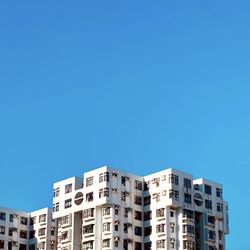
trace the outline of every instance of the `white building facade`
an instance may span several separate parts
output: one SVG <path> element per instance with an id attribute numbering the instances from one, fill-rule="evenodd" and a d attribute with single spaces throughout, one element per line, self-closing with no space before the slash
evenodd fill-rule
<path id="1" fill-rule="evenodd" d="M 0 207 L 0 250 L 26 250 L 47 249 L 49 250 L 56 249 L 56 235 L 57 231 L 56 224 L 55 220 L 52 219 L 52 209 L 45 208 L 40 210 L 29 213 L 7 208 Z"/>
<path id="2" fill-rule="evenodd" d="M 152 249 L 185 250 L 225 250 L 225 235 L 229 233 L 228 222 L 228 204 L 223 200 L 221 184 L 202 179 L 193 180 L 192 175 L 173 169 L 168 169 L 143 177 L 105 166 L 85 173 L 82 178 L 74 177 L 57 182 L 53 186 L 54 195 L 52 209 L 44 209 L 30 213 L 16 212 L 20 222 L 22 217 L 28 218 L 25 225 L 19 222 L 15 226 L 7 219 L 14 212 L 0 207 L 0 249 L 30 250 L 41 249 L 80 250 L 99 249 L 110 250 L 148 250 Z M 9 236 L 8 231 L 12 227 L 17 229 L 15 238 Z M 5 213 L 5 220 L 1 220 L 1 213 Z"/>

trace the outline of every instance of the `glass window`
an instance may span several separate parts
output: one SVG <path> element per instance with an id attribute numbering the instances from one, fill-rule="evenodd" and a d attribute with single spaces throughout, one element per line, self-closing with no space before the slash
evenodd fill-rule
<path id="1" fill-rule="evenodd" d="M 72 184 L 67 184 L 65 187 L 65 194 L 73 192 L 72 191 Z"/>

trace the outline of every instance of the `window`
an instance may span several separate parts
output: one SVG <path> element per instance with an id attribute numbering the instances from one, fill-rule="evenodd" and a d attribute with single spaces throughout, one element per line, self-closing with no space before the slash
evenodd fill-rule
<path id="1" fill-rule="evenodd" d="M 212 209 L 212 201 L 210 200 L 205 199 L 205 207 L 208 209 Z"/>
<path id="2" fill-rule="evenodd" d="M 174 210 L 172 208 L 170 211 L 170 217 L 174 217 Z"/>
<path id="3" fill-rule="evenodd" d="M 149 182 L 144 182 L 144 191 L 145 191 L 149 190 L 150 186 L 150 182 L 148 181 Z"/>
<path id="4" fill-rule="evenodd" d="M 19 250 L 26 250 L 26 244 L 21 244 L 20 242 L 19 246 Z"/>
<path id="5" fill-rule="evenodd" d="M 152 217 L 152 211 L 151 210 L 149 211 L 144 212 L 144 221 L 150 220 Z"/>
<path id="6" fill-rule="evenodd" d="M 141 196 L 135 195 L 134 198 L 134 203 L 137 205 L 142 205 L 142 197 Z"/>
<path id="7" fill-rule="evenodd" d="M 223 240 L 223 232 L 219 230 L 218 233 L 219 236 L 219 240 Z"/>
<path id="8" fill-rule="evenodd" d="M 104 182 L 104 181 L 109 182 L 109 172 L 103 172 L 105 173 L 100 173 L 99 176 L 99 183 Z"/>
<path id="9" fill-rule="evenodd" d="M 125 186 L 126 184 L 126 177 L 125 176 L 121 176 L 121 184 Z"/>
<path id="10" fill-rule="evenodd" d="M 55 227 L 51 227 L 50 230 L 51 237 L 52 236 L 56 235 L 55 234 Z"/>
<path id="11" fill-rule="evenodd" d="M 183 218 L 194 219 L 194 212 L 192 210 L 184 209 L 183 210 Z"/>
<path id="12" fill-rule="evenodd" d="M 165 208 L 160 208 L 156 210 L 156 217 L 164 217 L 164 212 Z"/>
<path id="13" fill-rule="evenodd" d="M 144 250 L 151 250 L 152 248 L 152 242 L 146 242 L 148 243 L 144 243 Z"/>
<path id="14" fill-rule="evenodd" d="M 36 224 L 36 216 L 32 217 L 30 219 L 30 225 L 32 225 Z"/>
<path id="15" fill-rule="evenodd" d="M 135 185 L 134 184 L 135 189 L 140 190 L 142 190 L 142 182 L 137 180 L 136 179 L 134 183 Z"/>
<path id="16" fill-rule="evenodd" d="M 222 198 L 222 189 L 220 188 L 216 188 L 216 196 L 220 198 Z"/>
<path id="17" fill-rule="evenodd" d="M 131 208 L 125 207 L 124 210 L 124 218 L 127 218 L 128 216 L 128 212 L 132 211 Z"/>
<path id="18" fill-rule="evenodd" d="M 128 233 L 128 223 L 124 223 L 123 229 L 124 233 Z"/>
<path id="19" fill-rule="evenodd" d="M 9 236 L 13 236 L 13 232 L 17 232 L 17 228 L 9 228 Z"/>
<path id="20" fill-rule="evenodd" d="M 68 231 L 63 231 L 61 234 L 61 240 L 68 240 L 69 238 L 69 231 L 67 230 Z"/>
<path id="21" fill-rule="evenodd" d="M 72 199 L 69 199 L 65 200 L 65 206 L 64 204 L 65 209 L 70 208 L 72 205 Z"/>
<path id="22" fill-rule="evenodd" d="M 58 202 L 54 204 L 53 205 L 53 212 L 55 212 L 59 211 L 59 202 Z"/>
<path id="23" fill-rule="evenodd" d="M 125 239 L 123 241 L 123 250 L 128 250 L 128 241 L 129 240 Z"/>
<path id="24" fill-rule="evenodd" d="M 219 250 L 224 250 L 224 246 L 220 244 L 219 245 Z"/>
<path id="25" fill-rule="evenodd" d="M 57 188 L 53 190 L 53 197 L 58 197 L 60 193 L 60 188 Z"/>
<path id="26" fill-rule="evenodd" d="M 5 245 L 4 247 L 5 243 L 4 245 L 4 240 L 0 240 L 0 249 L 5 249 Z"/>
<path id="27" fill-rule="evenodd" d="M 118 248 L 119 246 L 119 242 L 116 240 L 114 243 L 115 247 Z"/>
<path id="28" fill-rule="evenodd" d="M 110 247 L 110 239 L 104 239 L 103 242 L 102 246 L 105 247 Z"/>
<path id="29" fill-rule="evenodd" d="M 82 244 L 83 250 L 85 250 L 93 249 L 93 241 L 86 241 L 88 242 L 83 242 L 83 246 Z"/>
<path id="30" fill-rule="evenodd" d="M 29 232 L 29 239 L 34 239 L 35 237 L 35 232 L 37 231 L 33 230 Z"/>
<path id="31" fill-rule="evenodd" d="M 5 226 L 0 226 L 0 234 L 4 235 L 5 233 Z"/>
<path id="32" fill-rule="evenodd" d="M 99 198 L 108 197 L 109 197 L 109 188 L 103 188 L 105 189 L 100 189 L 99 192 Z"/>
<path id="33" fill-rule="evenodd" d="M 212 193 L 212 187 L 209 185 L 205 184 L 204 188 L 205 186 L 205 193 L 209 195 L 213 194 Z"/>
<path id="34" fill-rule="evenodd" d="M 142 243 L 138 242 L 134 242 L 134 250 L 142 250 Z"/>
<path id="35" fill-rule="evenodd" d="M 153 199 L 156 199 L 156 202 L 159 202 L 160 200 L 160 193 L 154 193 L 153 195 Z"/>
<path id="36" fill-rule="evenodd" d="M 8 250 L 12 250 L 12 241 L 8 241 Z"/>
<path id="37" fill-rule="evenodd" d="M 87 178 L 86 179 L 86 187 L 93 185 L 93 183 L 94 177 L 92 176 Z"/>
<path id="38" fill-rule="evenodd" d="M 69 215 L 61 217 L 58 221 L 59 227 L 61 227 L 63 225 L 69 224 L 70 222 L 69 218 L 70 220 Z"/>
<path id="39" fill-rule="evenodd" d="M 152 231 L 152 227 L 150 226 L 146 227 L 144 229 L 144 236 L 148 236 L 151 235 Z"/>
<path id="40" fill-rule="evenodd" d="M 179 200 L 179 191 L 171 189 L 170 191 L 169 189 L 169 198 L 176 200 Z"/>
<path id="41" fill-rule="evenodd" d="M 83 234 L 87 234 L 95 232 L 94 231 L 94 224 L 90 224 L 90 225 L 83 226 Z"/>
<path id="42" fill-rule="evenodd" d="M 183 228 L 183 233 L 190 234 L 192 234 L 193 235 L 195 231 L 195 230 L 194 226 L 190 225 L 184 225 Z"/>
<path id="43" fill-rule="evenodd" d="M 38 245 L 38 249 L 40 250 L 41 249 L 45 249 L 45 242 L 39 242 Z"/>
<path id="44" fill-rule="evenodd" d="M 150 205 L 151 203 L 151 196 L 148 196 L 144 197 L 144 206 Z"/>
<path id="45" fill-rule="evenodd" d="M 6 213 L 2 212 L 0 212 L 0 220 L 5 220 L 6 218 Z"/>
<path id="46" fill-rule="evenodd" d="M 214 231 L 210 230 L 208 230 L 208 239 L 211 240 L 215 240 L 216 239 L 216 235 Z"/>
<path id="47" fill-rule="evenodd" d="M 93 192 L 89 192 L 91 193 L 87 193 L 86 196 L 86 201 L 88 202 L 92 202 L 93 200 Z"/>
<path id="48" fill-rule="evenodd" d="M 103 215 L 105 216 L 106 215 L 110 215 L 110 207 L 104 207 L 103 210 Z"/>
<path id="49" fill-rule="evenodd" d="M 46 228 L 42 228 L 38 230 L 38 236 L 45 236 L 45 234 Z"/>
<path id="50" fill-rule="evenodd" d="M 151 180 L 152 183 L 156 185 L 156 187 L 158 187 L 160 183 L 160 178 L 155 178 Z"/>
<path id="51" fill-rule="evenodd" d="M 112 223 L 106 222 L 108 223 L 103 223 L 103 232 L 108 231 L 110 231 L 110 224 Z"/>
<path id="52" fill-rule="evenodd" d="M 117 208 L 115 208 L 115 215 L 119 215 L 119 209 Z"/>
<path id="53" fill-rule="evenodd" d="M 213 216 L 208 216 L 208 223 L 213 224 L 214 226 L 215 222 L 215 217 Z"/>
<path id="54" fill-rule="evenodd" d="M 46 214 L 42 214 L 44 215 L 40 215 L 39 218 L 39 223 L 47 222 L 46 221 Z"/>
<path id="55" fill-rule="evenodd" d="M 186 178 L 184 178 L 184 187 L 187 188 L 191 188 L 191 180 Z"/>
<path id="56" fill-rule="evenodd" d="M 135 219 L 141 221 L 142 219 L 142 212 L 138 211 L 137 212 L 135 209 L 134 214 Z"/>
<path id="57" fill-rule="evenodd" d="M 142 227 L 135 226 L 134 229 L 134 234 L 138 236 L 142 236 Z"/>
<path id="58" fill-rule="evenodd" d="M 20 231 L 19 236 L 21 237 L 19 238 L 26 239 L 27 239 L 27 231 L 21 230 Z"/>
<path id="59" fill-rule="evenodd" d="M 177 185 L 179 184 L 179 179 L 178 175 L 173 174 L 169 174 L 169 183 Z"/>
<path id="60" fill-rule="evenodd" d="M 183 248 L 189 250 L 195 250 L 195 243 L 192 241 L 186 240 L 184 241 L 183 242 Z"/>
<path id="61" fill-rule="evenodd" d="M 160 224 L 156 225 L 156 233 L 163 233 L 165 230 L 165 224 Z"/>
<path id="62" fill-rule="evenodd" d="M 72 184 L 67 184 L 65 187 L 65 194 L 73 192 L 72 191 Z"/>
<path id="63" fill-rule="evenodd" d="M 175 224 L 176 223 L 172 222 L 170 224 L 170 232 L 173 233 L 175 232 Z"/>
<path id="64" fill-rule="evenodd" d="M 192 202 L 192 198 L 191 194 L 184 193 L 184 201 L 187 203 L 191 204 Z"/>
<path id="65" fill-rule="evenodd" d="M 222 213 L 223 211 L 223 204 L 221 203 L 217 203 L 217 211 Z"/>
<path id="66" fill-rule="evenodd" d="M 164 249 L 165 247 L 165 240 L 157 240 L 156 243 L 156 249 Z"/>
<path id="67" fill-rule="evenodd" d="M 13 214 L 9 214 L 9 222 L 13 222 L 14 220 L 14 215 Z"/>
<path id="68" fill-rule="evenodd" d="M 216 247 L 208 245 L 208 250 L 216 250 Z"/>
<path id="69" fill-rule="evenodd" d="M 94 208 L 89 208 L 91 209 L 87 209 L 83 210 L 83 218 L 93 217 L 94 215 Z"/>
<path id="70" fill-rule="evenodd" d="M 126 201 L 126 198 L 129 194 L 129 192 L 123 191 L 125 192 L 121 192 L 121 199 L 122 201 Z"/>
<path id="71" fill-rule="evenodd" d="M 20 223 L 24 225 L 27 225 L 28 221 L 28 218 L 26 217 L 21 217 L 20 219 Z"/>

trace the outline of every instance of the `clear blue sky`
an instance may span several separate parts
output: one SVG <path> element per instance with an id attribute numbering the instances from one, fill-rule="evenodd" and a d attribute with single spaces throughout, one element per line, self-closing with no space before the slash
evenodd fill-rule
<path id="1" fill-rule="evenodd" d="M 250 1 L 209 0 L 105 1 L 0 1 L 0 8 L 0 205 L 26 210 L 32 210 L 52 204 L 52 183 L 106 164 L 143 175 L 165 168 L 171 167 L 193 173 L 195 178 L 204 177 L 224 184 L 224 198 L 230 202 L 230 234 L 227 239 L 227 250 L 250 250 L 249 240 L 250 208 L 249 194 L 250 160 Z"/>

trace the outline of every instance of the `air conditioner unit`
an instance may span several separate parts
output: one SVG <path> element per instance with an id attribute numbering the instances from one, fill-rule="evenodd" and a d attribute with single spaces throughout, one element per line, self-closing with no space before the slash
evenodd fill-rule
<path id="1" fill-rule="evenodd" d="M 125 207 L 125 211 L 127 212 L 131 212 L 133 209 L 129 207 Z"/>
<path id="2" fill-rule="evenodd" d="M 170 242 L 173 242 L 171 243 L 175 242 L 175 238 L 170 238 Z"/>
<path id="3" fill-rule="evenodd" d="M 174 227 L 172 226 L 175 226 L 175 224 L 176 223 L 172 222 L 171 221 L 170 226 Z"/>
<path id="4" fill-rule="evenodd" d="M 18 243 L 14 241 L 12 241 L 12 246 L 18 246 Z"/>
<path id="5" fill-rule="evenodd" d="M 165 196 L 167 192 L 165 191 L 167 190 L 162 190 L 162 196 Z"/>
<path id="6" fill-rule="evenodd" d="M 118 236 L 114 236 L 114 241 L 119 241 L 120 239 L 120 237 Z"/>
<path id="7" fill-rule="evenodd" d="M 112 192 L 117 192 L 119 190 L 116 188 L 112 188 Z"/>

